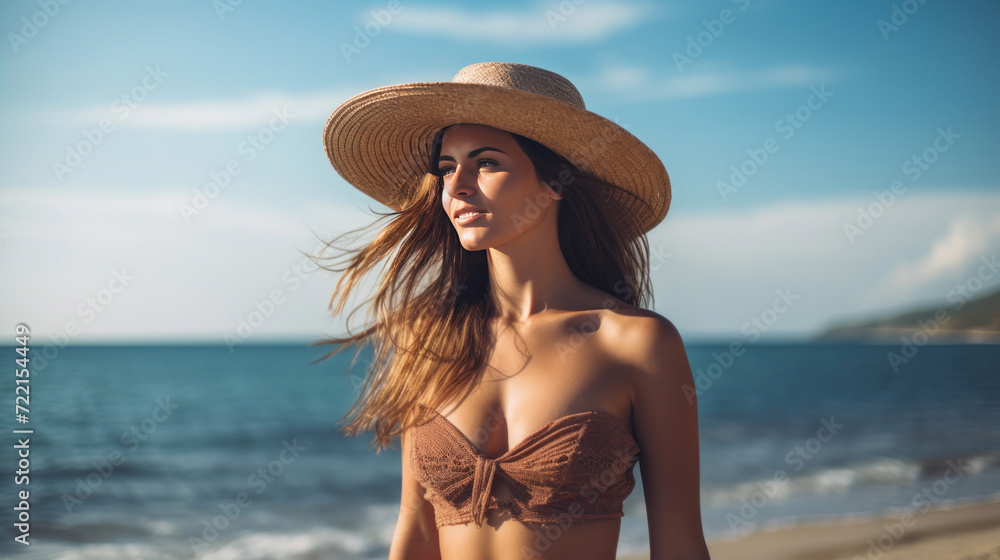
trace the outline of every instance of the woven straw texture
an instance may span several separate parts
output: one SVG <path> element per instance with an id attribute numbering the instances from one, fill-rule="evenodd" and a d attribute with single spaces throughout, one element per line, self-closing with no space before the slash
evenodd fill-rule
<path id="1" fill-rule="evenodd" d="M 409 461 L 414 477 L 426 490 L 425 497 L 434 507 L 437 527 L 472 522 L 481 527 L 489 510 L 500 510 L 511 518 L 525 523 L 554 524 L 623 517 L 622 503 L 634 488 L 633 467 L 640 453 L 638 445 L 618 418 L 608 412 L 592 411 L 568 415 L 547 424 L 497 458 L 487 458 L 479 452 L 459 429 L 434 409 L 430 421 L 413 428 Z"/>
<path id="2" fill-rule="evenodd" d="M 562 76 L 536 67 L 513 63 L 488 62 L 471 65 L 460 70 L 450 82 L 423 82 L 386 86 L 366 91 L 345 101 L 331 114 L 324 129 L 324 147 L 334 168 L 347 182 L 394 210 L 403 208 L 421 178 L 430 168 L 434 134 L 440 129 L 456 123 L 482 124 L 528 137 L 554 150 L 578 167 L 618 187 L 603 195 L 616 218 L 633 217 L 646 233 L 665 217 L 671 201 L 670 180 L 662 162 L 645 144 L 616 123 L 587 110 L 577 89 Z"/>

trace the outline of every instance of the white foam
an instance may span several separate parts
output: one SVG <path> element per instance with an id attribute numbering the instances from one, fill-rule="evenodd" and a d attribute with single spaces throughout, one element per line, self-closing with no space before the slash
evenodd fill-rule
<path id="1" fill-rule="evenodd" d="M 253 533 L 241 535 L 226 543 L 219 545 L 211 545 L 208 550 L 198 556 L 203 560 L 261 560 L 269 558 L 293 558 L 313 554 L 335 552 L 343 552 L 356 555 L 365 554 L 375 551 L 380 543 L 370 536 L 360 533 L 334 528 L 317 528 L 311 530 L 294 533 Z"/>
<path id="2" fill-rule="evenodd" d="M 822 469 L 812 473 L 798 476 L 784 469 L 786 478 L 784 483 L 774 483 L 776 477 L 762 478 L 758 481 L 749 481 L 710 488 L 703 491 L 702 500 L 709 505 L 732 502 L 766 490 L 769 498 L 779 500 L 797 495 L 810 494 L 820 495 L 834 493 L 842 493 L 860 486 L 875 485 L 892 485 L 916 481 L 921 477 L 922 468 L 918 463 L 892 458 L 878 458 L 869 462 L 850 466 Z"/>

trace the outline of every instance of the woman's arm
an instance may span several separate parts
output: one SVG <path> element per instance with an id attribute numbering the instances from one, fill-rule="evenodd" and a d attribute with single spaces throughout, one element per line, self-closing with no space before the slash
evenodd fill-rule
<path id="1" fill-rule="evenodd" d="M 402 480 L 400 511 L 389 552 L 388 560 L 441 560 L 438 536 L 432 504 L 424 499 L 424 489 L 413 476 L 409 466 L 410 446 L 408 431 L 401 434 Z"/>
<path id="2" fill-rule="evenodd" d="M 692 393 L 694 385 L 690 366 L 681 337 L 673 324 L 662 316 L 641 318 L 641 328 L 631 337 L 637 351 L 634 355 L 639 361 L 634 383 L 633 423 L 641 450 L 639 462 L 650 535 L 650 560 L 705 560 L 710 558 L 703 532 L 701 518 L 697 401 Z"/>

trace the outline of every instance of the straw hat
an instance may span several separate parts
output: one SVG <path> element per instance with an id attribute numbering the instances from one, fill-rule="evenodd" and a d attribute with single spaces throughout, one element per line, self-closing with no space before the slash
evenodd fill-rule
<path id="1" fill-rule="evenodd" d="M 463 67 L 450 82 L 422 82 L 385 86 L 361 93 L 340 104 L 327 120 L 323 133 L 326 152 L 334 168 L 349 183 L 397 212 L 402 208 L 418 181 L 430 169 L 434 135 L 442 128 L 459 122 L 486 125 L 530 138 L 558 153 L 578 167 L 618 187 L 605 195 L 614 198 L 613 211 L 636 216 L 645 234 L 664 218 L 671 203 L 671 186 L 663 163 L 649 147 L 616 123 L 587 110 L 578 89 L 564 77 L 544 69 L 518 63 L 484 62 Z"/>

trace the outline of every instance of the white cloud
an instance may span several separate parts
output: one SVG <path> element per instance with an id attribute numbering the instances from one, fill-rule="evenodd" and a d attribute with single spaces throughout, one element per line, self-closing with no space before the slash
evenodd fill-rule
<path id="1" fill-rule="evenodd" d="M 882 283 L 872 289 L 872 296 L 877 297 L 892 294 L 896 296 L 909 296 L 919 292 L 921 288 L 940 281 L 955 281 L 964 273 L 969 264 L 991 253 L 989 247 L 1000 247 L 1000 215 L 991 222 L 974 216 L 962 214 L 954 218 L 947 231 L 936 238 L 923 255 L 913 260 L 900 262 L 895 266 Z"/>
<path id="2" fill-rule="evenodd" d="M 592 1 L 579 4 L 568 2 L 548 2 L 520 10 L 496 10 L 488 11 L 448 7 L 408 6 L 387 25 L 388 31 L 400 31 L 443 39 L 456 39 L 464 41 L 522 45 L 558 43 L 567 41 L 584 42 L 600 40 L 644 21 L 653 10 L 649 7 L 625 2 L 613 3 Z"/>
<path id="3" fill-rule="evenodd" d="M 836 77 L 832 70 L 798 65 L 784 65 L 754 70 L 725 70 L 707 65 L 683 75 L 676 75 L 669 66 L 658 71 L 645 67 L 625 65 L 617 65 L 605 69 L 587 81 L 590 87 L 616 93 L 631 101 L 641 101 L 711 96 L 743 91 L 760 90 L 787 87 L 816 85 L 831 81 Z"/>
<path id="4" fill-rule="evenodd" d="M 41 116 L 44 121 L 54 125 L 96 126 L 102 118 L 109 118 L 115 125 L 155 129 L 200 130 L 257 127 L 267 126 L 276 112 L 285 111 L 290 118 L 291 124 L 306 122 L 324 121 L 340 103 L 362 90 L 341 88 L 334 90 L 300 94 L 284 92 L 264 92 L 239 99 L 227 99 L 185 102 L 146 102 L 138 104 L 126 114 L 113 112 L 109 106 L 86 107 L 76 110 L 48 110 Z"/>
<path id="5" fill-rule="evenodd" d="M 310 276 L 304 287 L 292 294 L 282 276 L 303 257 L 297 251 L 319 251 L 310 226 L 324 239 L 368 223 L 372 217 L 362 208 L 327 198 L 320 202 L 283 198 L 280 203 L 254 200 L 235 191 L 217 199 L 188 225 L 182 220 L 177 206 L 191 196 L 189 188 L 118 192 L 73 189 L 23 188 L 0 190 L 0 258 L 19 264 L 22 273 L 0 275 L 0 290 L 19 296 L 4 303 L 1 320 L 31 320 L 36 333 L 56 332 L 75 316 L 76 306 L 105 286 L 112 271 L 123 267 L 138 280 L 81 335 L 91 340 L 128 337 L 184 336 L 216 341 L 273 289 L 283 289 L 290 298 L 260 331 L 263 336 L 301 336 L 337 327 L 326 309 L 336 275 L 323 271 Z M 649 233 L 656 310 L 674 321 L 684 334 L 742 337 L 740 326 L 772 306 L 777 290 L 788 290 L 799 298 L 766 335 L 807 335 L 834 321 L 903 310 L 920 301 L 944 301 L 950 282 L 960 281 L 1000 244 L 1000 194 L 952 189 L 945 192 L 908 191 L 853 245 L 843 232 L 843 222 L 855 220 L 857 208 L 871 201 L 862 196 L 780 202 L 746 209 L 720 203 L 719 208 L 689 211 L 675 204 L 665 222 Z M 1000 276 L 985 288 L 996 289 Z"/>
<path id="6" fill-rule="evenodd" d="M 125 115 L 112 111 L 110 105 L 83 107 L 78 109 L 44 110 L 37 119 L 54 126 L 96 127 L 101 119 L 108 118 L 117 126 L 164 130 L 216 130 L 261 127 L 267 126 L 278 113 L 284 113 L 292 125 L 325 121 L 336 107 L 352 96 L 382 84 L 346 87 L 310 93 L 296 93 L 276 91 L 262 92 L 241 98 L 176 102 L 145 102 L 139 104 Z M 827 70 L 791 65 L 752 71 L 728 71 L 712 70 L 707 64 L 704 71 L 681 76 L 659 76 L 647 67 L 619 65 L 606 68 L 593 77 L 580 80 L 585 89 L 605 90 L 620 94 L 624 100 L 643 100 L 707 96 L 746 90 L 817 84 L 832 79 L 832 73 Z M 426 76 L 390 79 L 385 83 L 402 83 L 427 80 Z M 453 13 L 450 17 L 467 17 Z M 591 5 L 594 10 L 602 5 Z"/>
<path id="7" fill-rule="evenodd" d="M 750 209 L 732 208 L 682 213 L 678 207 L 648 236 L 652 254 L 670 254 L 657 267 L 654 255 L 654 281 L 657 310 L 695 334 L 729 332 L 740 340 L 739 326 L 771 306 L 777 289 L 788 289 L 800 297 L 788 312 L 780 315 L 768 334 L 800 335 L 815 332 L 832 323 L 867 316 L 896 313 L 927 301 L 944 302 L 950 283 L 964 280 L 969 268 L 977 268 L 982 257 L 991 255 L 1000 244 L 1000 194 L 955 189 L 944 192 L 910 192 L 896 202 L 874 226 L 852 244 L 843 231 L 843 223 L 855 221 L 857 207 L 869 204 L 869 198 L 852 196 L 815 200 L 781 202 Z M 997 276 L 983 293 L 1000 286 Z M 959 219 L 966 225 L 956 228 Z"/>
<path id="8" fill-rule="evenodd" d="M 364 214 L 347 204 L 306 200 L 277 204 L 247 200 L 230 193 L 215 200 L 190 223 L 185 223 L 177 206 L 191 196 L 187 187 L 150 192 L 110 192 L 36 188 L 0 191 L 3 240 L 0 251 L 5 262 L 21 262 L 23 274 L 4 274 L 0 279 L 0 288 L 21 296 L 7 300 L 0 315 L 5 320 L 28 320 L 39 340 L 46 342 L 73 320 L 81 327 L 80 340 L 184 338 L 222 342 L 222 333 L 234 331 L 238 320 L 253 311 L 255 302 L 265 300 L 277 288 L 286 298 L 256 336 L 311 333 L 334 327 L 326 309 L 332 285 L 327 282 L 334 274 L 322 271 L 309 272 L 300 284 L 291 277 L 306 268 L 300 250 L 316 255 L 322 248 L 310 228 L 327 241 L 338 233 L 368 223 Z M 91 322 L 76 309 L 106 287 L 117 270 L 136 278 Z"/>

